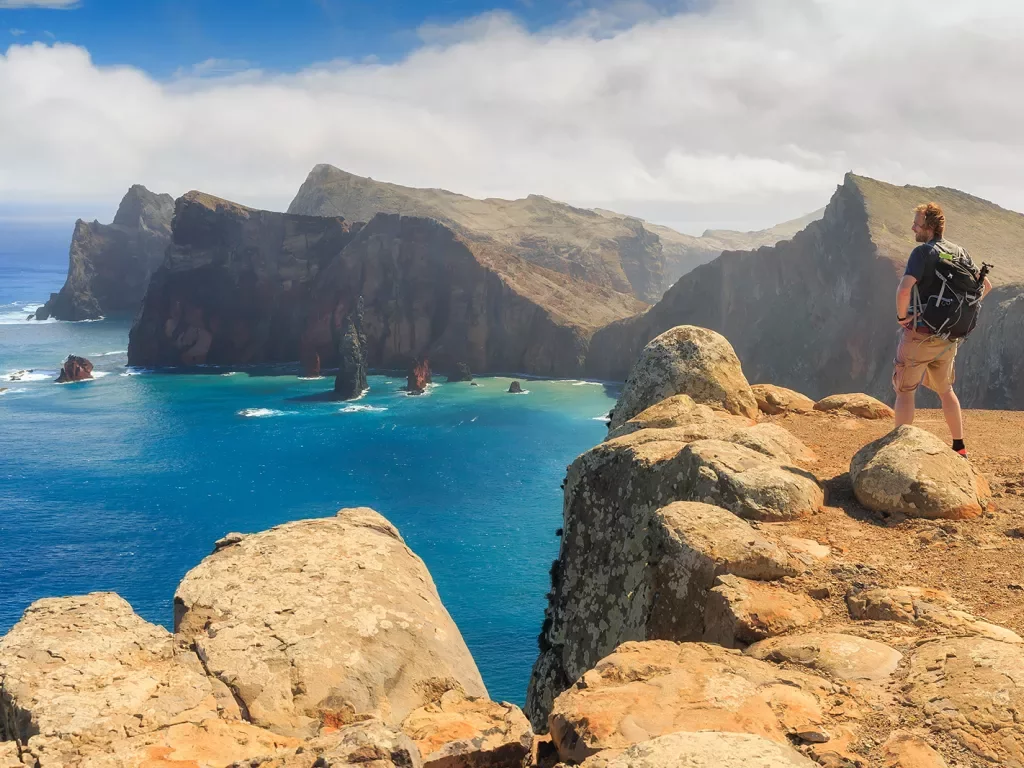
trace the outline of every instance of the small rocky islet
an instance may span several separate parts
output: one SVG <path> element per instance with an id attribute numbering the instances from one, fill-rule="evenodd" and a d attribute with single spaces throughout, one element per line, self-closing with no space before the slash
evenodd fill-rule
<path id="1" fill-rule="evenodd" d="M 0 642 L 0 766 L 318 768 L 323 766 L 375 768 L 584 765 L 588 768 L 859 767 L 1024 766 L 1024 730 L 1017 714 L 1024 706 L 1024 639 L 933 584 L 914 584 L 915 574 L 885 560 L 906 539 L 923 540 L 916 525 L 977 537 L 1022 511 L 992 503 L 1009 485 L 991 483 L 962 458 L 947 468 L 928 431 L 908 426 L 874 441 L 856 438 L 885 429 L 862 396 L 840 398 L 849 408 L 807 405 L 806 398 L 750 387 L 729 341 L 708 329 L 682 325 L 660 335 L 643 350 L 613 411 L 608 438 L 571 464 L 564 487 L 563 531 L 525 709 L 490 700 L 474 662 L 423 564 L 383 515 L 366 508 L 343 509 L 332 517 L 291 522 L 257 534 L 229 534 L 183 579 L 174 596 L 174 632 L 145 622 L 111 592 L 38 600 Z M 880 553 L 877 566 L 851 560 L 829 497 L 844 491 L 815 475 L 835 446 L 797 435 L 853 434 L 861 449 L 849 457 L 851 503 L 863 505 L 843 522 Z M 968 568 L 972 550 L 949 550 Z"/>

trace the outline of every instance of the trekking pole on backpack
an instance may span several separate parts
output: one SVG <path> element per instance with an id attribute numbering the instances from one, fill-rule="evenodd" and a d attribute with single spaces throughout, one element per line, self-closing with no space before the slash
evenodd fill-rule
<path id="1" fill-rule="evenodd" d="M 983 263 L 978 275 L 977 281 L 979 285 L 983 284 L 988 274 L 994 266 L 987 263 Z"/>

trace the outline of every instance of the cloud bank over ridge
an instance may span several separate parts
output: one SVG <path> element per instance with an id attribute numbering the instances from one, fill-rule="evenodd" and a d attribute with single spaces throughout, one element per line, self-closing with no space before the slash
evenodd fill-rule
<path id="1" fill-rule="evenodd" d="M 477 196 L 517 197 L 533 192 L 582 204 L 599 204 L 671 224 L 690 219 L 763 225 L 821 206 L 847 169 L 899 183 L 953 185 L 1024 211 L 1023 103 L 1012 97 L 1024 72 L 1024 4 L 1008 0 L 976 0 L 972 4 L 918 0 L 866 3 L 853 0 L 713 0 L 697 10 L 670 15 L 641 14 L 633 24 L 608 27 L 593 12 L 557 27 L 529 33 L 509 15 L 489 14 L 450 28 L 424 30 L 421 46 L 396 63 L 334 61 L 289 74 L 199 65 L 163 82 L 131 67 L 97 67 L 84 48 L 63 44 L 12 45 L 0 58 L 0 204 L 117 200 L 134 181 L 177 195 L 196 187 L 252 205 L 283 209 L 311 166 L 323 161 L 362 175 L 414 186 L 439 186 Z"/>

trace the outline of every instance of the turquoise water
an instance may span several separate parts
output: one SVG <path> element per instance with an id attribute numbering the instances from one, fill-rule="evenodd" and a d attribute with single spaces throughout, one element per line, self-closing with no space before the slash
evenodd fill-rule
<path id="1" fill-rule="evenodd" d="M 173 591 L 184 573 L 211 551 L 213 541 L 229 531 L 255 532 L 289 520 L 329 515 L 343 506 L 370 505 L 390 519 L 430 569 L 444 603 L 462 631 L 493 697 L 522 704 L 542 618 L 550 564 L 557 554 L 562 481 L 567 463 L 601 439 L 614 393 L 595 383 L 524 380 L 528 395 L 507 395 L 508 378 L 435 386 L 424 397 L 406 397 L 400 378 L 372 375 L 369 394 L 354 404 L 300 402 L 293 398 L 329 389 L 332 380 L 302 380 L 289 370 L 179 374 L 127 371 L 128 318 L 82 323 L 27 323 L 23 316 L 63 282 L 66 236 L 56 253 L 51 242 L 0 251 L 0 388 L 0 465 L 0 634 L 10 628 L 30 602 L 41 597 L 111 589 L 123 595 L 144 619 L 170 626 Z M 101 378 L 63 386 L 51 382 L 69 352 L 91 358 Z M 4 381 L 14 370 L 36 369 L 21 381 Z"/>

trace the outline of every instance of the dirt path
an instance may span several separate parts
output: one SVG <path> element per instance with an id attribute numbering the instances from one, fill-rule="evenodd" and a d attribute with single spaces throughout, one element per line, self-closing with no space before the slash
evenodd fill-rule
<path id="1" fill-rule="evenodd" d="M 850 460 L 859 448 L 891 430 L 891 421 L 872 421 L 825 414 L 785 414 L 768 418 L 793 432 L 819 455 L 818 463 L 808 466 L 827 489 L 827 508 L 807 520 L 763 526 L 780 534 L 814 539 L 834 548 L 827 583 L 806 584 L 806 588 L 828 586 L 837 622 L 845 618 L 843 595 L 854 582 L 892 586 L 906 584 L 941 588 L 950 592 L 976 615 L 1024 635 L 1024 412 L 970 411 L 965 413 L 966 438 L 972 462 L 986 476 L 995 496 L 986 515 L 974 521 L 888 520 L 859 506 L 853 495 L 848 473 Z M 915 424 L 947 440 L 949 435 L 940 410 L 919 410 Z"/>

